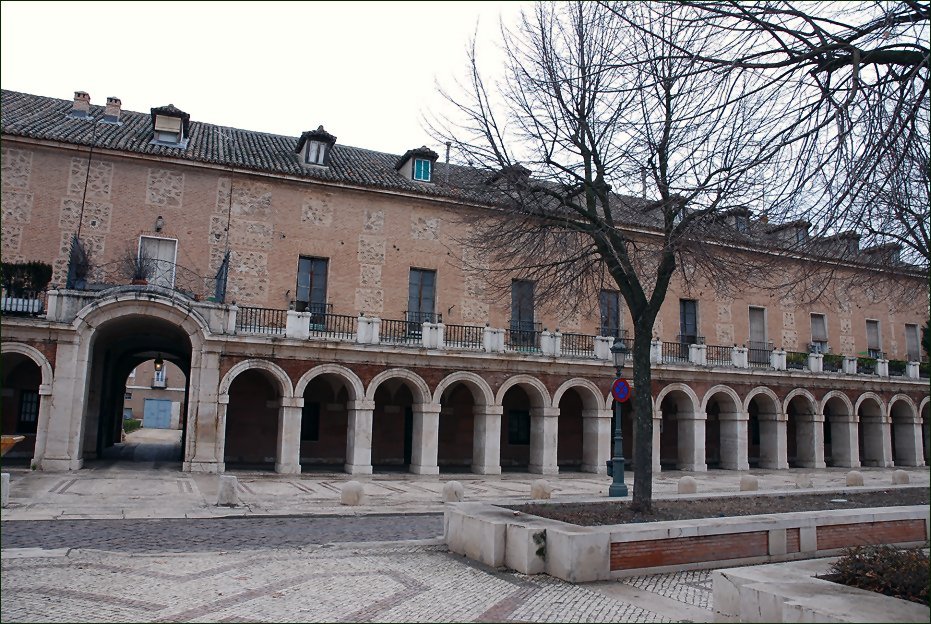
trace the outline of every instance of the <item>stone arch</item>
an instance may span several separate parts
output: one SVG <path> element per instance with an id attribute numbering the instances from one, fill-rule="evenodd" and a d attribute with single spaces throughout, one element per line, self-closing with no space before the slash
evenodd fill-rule
<path id="1" fill-rule="evenodd" d="M 889 400 L 887 417 L 891 427 L 891 448 L 894 465 L 919 466 L 924 465 L 921 419 L 917 404 L 910 396 L 903 394 L 896 394 Z"/>
<path id="2" fill-rule="evenodd" d="M 552 399 L 552 403 L 554 407 L 558 407 L 561 399 L 567 390 L 572 389 L 576 389 L 583 402 L 585 409 L 590 410 L 602 409 L 602 395 L 601 391 L 594 383 L 589 380 L 581 378 L 572 378 L 561 384 L 554 393 Z M 613 397 L 609 394 L 609 401 L 613 401 Z"/>
<path id="3" fill-rule="evenodd" d="M 860 408 L 868 401 L 873 400 L 879 409 L 878 413 L 884 417 L 887 410 L 886 402 L 877 394 L 873 392 L 865 392 L 858 397 L 854 405 L 854 411 L 858 420 L 860 420 Z"/>
<path id="4" fill-rule="evenodd" d="M 265 371 L 277 382 L 283 399 L 288 399 L 294 396 L 292 385 L 287 373 L 276 364 L 269 361 L 255 358 L 242 361 L 234 365 L 224 376 L 220 383 L 218 394 L 221 398 L 225 397 L 228 402 L 229 396 L 229 390 L 236 377 L 247 370 L 253 369 L 257 369 Z"/>
<path id="5" fill-rule="evenodd" d="M 495 396 L 495 405 L 501 405 L 504 397 L 508 390 L 515 386 L 522 386 L 527 392 L 528 397 L 534 407 L 548 408 L 552 405 L 550 396 L 544 384 L 533 376 L 521 374 L 517 375 L 511 377 L 501 384 Z"/>
<path id="6" fill-rule="evenodd" d="M 81 309 L 76 315 L 72 325 L 82 339 L 93 333 L 96 328 L 108 321 L 129 315 L 137 315 L 158 318 L 181 327 L 189 336 L 196 351 L 210 333 L 209 324 L 198 311 L 184 302 L 172 291 L 155 287 L 148 287 L 143 293 L 137 289 L 121 288 L 115 293 L 100 300 L 95 301 Z"/>
<path id="7" fill-rule="evenodd" d="M 490 386 L 487 381 L 476 373 L 465 371 L 458 371 L 443 378 L 437 385 L 433 395 L 433 403 L 439 404 L 446 389 L 456 383 L 461 382 L 469 388 L 477 405 L 489 406 L 495 404 L 495 398 Z"/>
<path id="8" fill-rule="evenodd" d="M 787 455 L 795 467 L 812 468 L 820 469 L 825 467 L 824 456 L 824 445 L 823 416 L 819 407 L 819 403 L 811 392 L 802 388 L 794 388 L 786 397 L 783 402 L 783 409 L 786 415 L 787 439 Z M 806 404 L 799 412 L 791 406 L 797 399 Z M 789 415 L 796 412 L 794 416 Z"/>
<path id="9" fill-rule="evenodd" d="M 294 397 L 302 397 L 308 384 L 316 377 L 328 374 L 336 376 L 340 378 L 346 382 L 351 394 L 350 401 L 362 400 L 365 396 L 365 391 L 364 386 L 360 378 L 349 368 L 333 363 L 325 363 L 317 366 L 309 370 L 302 375 L 295 386 L 294 393 Z"/>
<path id="10" fill-rule="evenodd" d="M 11 342 L 5 342 L 0 345 L 0 353 L 14 353 L 22 355 L 30 359 L 37 365 L 41 372 L 42 384 L 45 388 L 40 388 L 40 395 L 46 395 L 51 394 L 51 387 L 54 375 L 51 365 L 46 357 L 38 349 L 26 344 Z"/>
<path id="11" fill-rule="evenodd" d="M 732 470 L 749 470 L 748 455 L 748 415 L 739 396 L 730 386 L 719 384 L 709 389 L 702 398 L 701 411 L 705 413 L 705 461 L 707 465 Z M 723 396 L 730 400 L 731 405 L 727 406 L 725 401 L 716 400 L 715 396 Z"/>
<path id="12" fill-rule="evenodd" d="M 757 386 L 750 390 L 745 397 L 743 405 L 748 418 L 748 463 L 752 466 L 757 465 L 761 468 L 770 469 L 788 469 L 787 456 L 787 417 L 780 399 L 773 390 L 765 386 Z"/>
<path id="13" fill-rule="evenodd" d="M 774 391 L 767 387 L 763 386 L 757 386 L 749 391 L 743 402 L 745 411 L 749 411 L 749 407 L 752 400 L 759 396 L 764 396 L 770 399 L 773 406 L 777 409 L 774 413 L 776 416 L 776 420 L 785 420 L 785 412 L 783 408 L 782 402 Z"/>
<path id="14" fill-rule="evenodd" d="M 424 404 L 432 403 L 432 395 L 426 382 L 417 374 L 407 369 L 394 368 L 386 370 L 375 376 L 369 383 L 365 396 L 366 400 L 374 401 L 376 392 L 378 388 L 384 381 L 396 378 L 411 382 L 414 392 L 415 403 Z"/>
<path id="15" fill-rule="evenodd" d="M 680 383 L 673 383 L 666 386 L 658 393 L 654 402 L 654 414 L 659 413 L 661 409 L 662 400 L 669 394 L 674 391 L 680 391 L 686 395 L 691 400 L 693 412 L 698 412 L 701 402 L 692 388 L 686 384 Z"/>
<path id="16" fill-rule="evenodd" d="M 812 410 L 817 410 L 819 407 L 819 403 L 811 392 L 802 388 L 796 388 L 789 393 L 784 399 L 782 407 L 784 413 L 788 413 L 788 408 L 793 399 L 800 396 L 808 400 Z"/>
<path id="17" fill-rule="evenodd" d="M 701 471 L 707 470 L 705 459 L 705 414 L 699 408 L 701 402 L 692 388 L 684 383 L 672 383 L 663 388 L 657 395 L 654 404 L 654 420 L 659 420 L 659 426 L 654 425 L 654 470 L 660 471 L 664 462 L 668 465 L 675 464 L 676 469 L 682 470 Z M 669 414 L 664 410 L 663 403 L 667 397 L 670 401 L 675 400 L 675 405 L 670 407 Z"/>
<path id="18" fill-rule="evenodd" d="M 854 405 L 846 393 L 837 390 L 833 390 L 824 394 L 820 402 L 818 409 L 824 417 L 823 428 L 823 443 L 825 463 L 832 466 L 856 468 L 860 466 L 857 417 L 854 411 Z"/>
<path id="19" fill-rule="evenodd" d="M 891 428 L 888 416 L 888 404 L 881 396 L 873 392 L 865 392 L 858 397 L 854 405 L 858 429 L 858 448 L 861 465 L 868 466 L 887 467 L 892 465 L 892 453 Z"/>

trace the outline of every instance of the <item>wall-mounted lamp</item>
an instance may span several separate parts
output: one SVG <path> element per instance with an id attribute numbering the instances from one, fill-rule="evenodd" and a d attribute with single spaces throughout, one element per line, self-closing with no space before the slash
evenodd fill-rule
<path id="1" fill-rule="evenodd" d="M 161 232 L 164 226 L 164 220 L 162 216 L 158 216 L 155 221 L 155 231 L 157 232 Z"/>
<path id="2" fill-rule="evenodd" d="M 163 369 L 164 365 L 164 361 L 159 353 L 154 361 L 154 368 L 156 372 L 164 370 Z"/>

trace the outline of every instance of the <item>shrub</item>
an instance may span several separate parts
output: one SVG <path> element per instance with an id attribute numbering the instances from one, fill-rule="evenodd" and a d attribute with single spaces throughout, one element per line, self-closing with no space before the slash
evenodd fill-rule
<path id="1" fill-rule="evenodd" d="M 929 605 L 929 559 L 921 547 L 908 549 L 900 549 L 886 545 L 862 546 L 845 549 L 844 553 L 832 566 L 828 579 L 843 584 L 926 605 Z"/>
<path id="2" fill-rule="evenodd" d="M 40 262 L 10 263 L 2 262 L 0 266 L 1 280 L 4 288 L 12 292 L 16 296 L 21 296 L 25 292 L 44 290 L 50 281 L 52 274 L 52 266 L 46 263 Z"/>
<path id="3" fill-rule="evenodd" d="M 142 426 L 142 421 L 138 419 L 125 419 L 123 422 L 123 428 L 126 433 L 130 433 L 141 428 Z"/>

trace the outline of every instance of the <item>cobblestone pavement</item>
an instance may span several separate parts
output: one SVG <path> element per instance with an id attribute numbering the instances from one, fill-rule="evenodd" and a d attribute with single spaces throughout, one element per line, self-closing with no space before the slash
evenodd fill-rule
<path id="1" fill-rule="evenodd" d="M 441 545 L 385 546 L 322 546 L 232 553 L 156 554 L 134 555 L 87 550 L 53 552 L 3 551 L 0 614 L 2 622 L 129 621 L 253 622 L 279 621 L 404 622 L 636 622 L 711 621 L 711 611 L 693 602 L 709 604 L 707 572 L 690 572 L 690 591 L 683 593 L 674 575 L 636 578 L 641 590 L 654 592 L 655 600 L 640 598 L 640 605 L 612 596 L 603 583 L 593 586 L 569 584 L 543 575 L 531 577 L 493 570 L 450 553 Z M 677 611 L 666 606 L 685 597 L 690 602 Z M 649 579 L 670 579 L 658 584 Z"/>
<path id="2" fill-rule="evenodd" d="M 14 548 L 57 549 L 61 548 L 96 549 L 133 553 L 250 550 L 274 548 L 290 548 L 338 542 L 361 542 L 436 539 L 443 534 L 443 516 L 436 514 L 402 515 L 325 516 L 283 517 L 274 516 L 185 519 L 5 521 L 0 526 L 0 545 L 3 549 Z"/>

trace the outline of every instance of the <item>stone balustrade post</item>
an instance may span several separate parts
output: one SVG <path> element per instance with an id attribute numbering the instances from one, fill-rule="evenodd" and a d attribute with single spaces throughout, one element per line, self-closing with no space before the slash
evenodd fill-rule
<path id="1" fill-rule="evenodd" d="M 594 338 L 594 353 L 596 358 L 601 360 L 612 361 L 610 349 L 614 342 L 614 338 L 599 336 Z"/>
<path id="2" fill-rule="evenodd" d="M 747 347 L 739 347 L 735 346 L 732 350 L 732 362 L 734 367 L 739 368 L 749 368 L 748 351 Z"/>
<path id="3" fill-rule="evenodd" d="M 853 375 L 857 374 L 857 360 L 856 356 L 845 356 L 843 360 L 843 370 L 844 374 Z"/>
<path id="4" fill-rule="evenodd" d="M 810 372 L 815 373 L 823 373 L 823 354 L 819 353 L 809 353 L 808 358 L 808 365 Z"/>
<path id="5" fill-rule="evenodd" d="M 689 362 L 698 366 L 707 366 L 707 347 L 703 344 L 689 344 Z"/>
<path id="6" fill-rule="evenodd" d="M 889 360 L 885 359 L 877 359 L 876 364 L 876 374 L 881 377 L 889 377 Z"/>
<path id="7" fill-rule="evenodd" d="M 347 426 L 347 443 L 345 471 L 350 474 L 372 474 L 371 454 L 372 450 L 372 434 L 374 401 L 361 400 L 347 402 L 348 421 Z"/>
<path id="8" fill-rule="evenodd" d="M 786 351 L 783 349 L 775 349 L 770 353 L 771 366 L 776 370 L 783 371 L 787 370 L 787 364 Z"/>
<path id="9" fill-rule="evenodd" d="M 309 322 L 310 314 L 305 312 L 299 312 L 292 310 L 287 310 L 287 316 L 285 333 L 286 337 L 296 339 L 305 340 L 309 338 Z"/>
<path id="10" fill-rule="evenodd" d="M 275 472 L 281 474 L 300 474 L 301 470 L 300 459 L 301 421 L 304 397 L 290 397 L 281 399 L 279 411 L 278 433 Z"/>
<path id="11" fill-rule="evenodd" d="M 662 356 L 662 342 L 659 338 L 655 338 L 651 340 L 650 355 L 650 359 L 651 363 L 657 364 L 661 364 L 663 359 Z"/>

